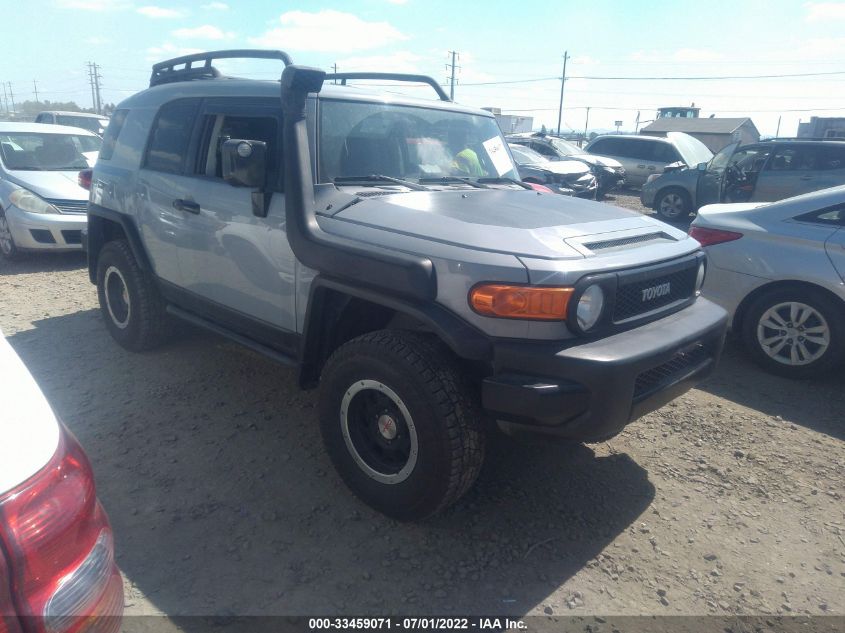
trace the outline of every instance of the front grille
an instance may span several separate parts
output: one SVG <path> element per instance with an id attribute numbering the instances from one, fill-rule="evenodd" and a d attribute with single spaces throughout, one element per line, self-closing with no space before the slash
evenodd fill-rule
<path id="1" fill-rule="evenodd" d="M 87 213 L 87 207 L 88 201 L 86 200 L 47 199 L 46 200 L 51 204 L 57 207 L 61 213 L 74 214 L 83 214 Z"/>
<path id="2" fill-rule="evenodd" d="M 64 240 L 66 244 L 75 244 L 73 245 L 81 244 L 81 230 L 62 230 L 61 232 Z"/>
<path id="3" fill-rule="evenodd" d="M 647 242 L 658 241 L 676 241 L 667 234 L 663 232 L 656 232 L 637 236 L 608 240 L 599 241 L 587 243 L 583 243 L 584 247 L 593 251 L 630 245 Z"/>
<path id="4" fill-rule="evenodd" d="M 634 400 L 638 401 L 647 397 L 653 393 L 683 378 L 689 371 L 699 367 L 713 356 L 703 344 L 696 344 L 695 346 L 679 352 L 668 361 L 656 367 L 641 373 L 636 377 L 634 392 Z"/>
<path id="5" fill-rule="evenodd" d="M 644 277 L 638 274 L 629 276 L 632 281 L 626 281 L 625 276 L 620 275 L 613 317 L 614 323 L 620 323 L 692 298 L 694 297 L 696 280 L 698 271 L 698 259 L 690 259 L 681 269 L 674 265 L 662 270 L 658 269 Z"/>

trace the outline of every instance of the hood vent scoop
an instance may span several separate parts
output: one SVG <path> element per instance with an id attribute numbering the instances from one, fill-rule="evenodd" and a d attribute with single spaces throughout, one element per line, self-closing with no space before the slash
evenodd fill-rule
<path id="1" fill-rule="evenodd" d="M 668 234 L 664 232 L 655 232 L 646 234 L 622 238 L 584 243 L 581 245 L 589 250 L 594 251 L 623 247 L 637 244 L 639 245 L 651 242 L 661 242 L 666 241 L 675 242 L 676 240 Z"/>

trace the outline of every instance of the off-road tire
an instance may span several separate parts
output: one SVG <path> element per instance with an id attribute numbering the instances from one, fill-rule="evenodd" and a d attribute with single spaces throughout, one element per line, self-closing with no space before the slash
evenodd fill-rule
<path id="1" fill-rule="evenodd" d="M 7 247 L 5 249 L 1 243 L 0 246 L 0 256 L 1 256 L 8 261 L 18 261 L 23 258 L 23 254 L 16 246 L 9 230 Z M 4 211 L 0 208 L 0 223 L 5 223 L 6 228 L 8 231 L 8 223 Z"/>
<path id="2" fill-rule="evenodd" d="M 670 187 L 659 192 L 655 198 L 654 208 L 657 213 L 662 219 L 670 221 L 677 221 L 688 217 L 692 209 L 692 202 L 688 192 L 678 187 Z M 665 199 L 670 199 L 670 196 L 673 202 L 672 208 L 664 207 L 663 203 Z"/>
<path id="3" fill-rule="evenodd" d="M 152 277 L 141 269 L 128 243 L 122 239 L 106 243 L 99 252 L 97 271 L 97 290 L 102 316 L 111 335 L 120 345 L 128 350 L 138 352 L 153 349 L 165 341 L 170 331 L 164 303 Z M 121 328 L 111 312 L 106 296 L 106 282 L 124 283 L 128 298 L 128 308 L 126 317 L 121 323 L 125 325 Z"/>
<path id="4" fill-rule="evenodd" d="M 397 330 L 382 330 L 363 335 L 344 344 L 333 353 L 322 370 L 319 409 L 322 435 L 329 455 L 340 476 L 351 490 L 366 503 L 383 514 L 399 520 L 418 520 L 441 511 L 455 502 L 473 485 L 484 460 L 485 437 L 477 390 L 470 385 L 445 347 L 433 337 Z M 412 418 L 418 445 L 416 460 L 405 479 L 397 483 L 384 483 L 373 478 L 356 461 L 344 435 L 341 411 L 345 396 L 362 381 L 379 382 L 400 398 Z"/>
<path id="5" fill-rule="evenodd" d="M 832 299 L 822 291 L 811 288 L 794 287 L 773 289 L 755 298 L 744 314 L 742 324 L 742 338 L 744 345 L 752 359 L 764 369 L 775 374 L 794 379 L 809 378 L 821 375 L 840 365 L 845 357 L 845 306 Z M 775 360 L 767 354 L 758 338 L 758 325 L 765 314 L 773 307 L 794 302 L 808 306 L 814 310 L 825 320 L 829 333 L 829 343 L 826 350 L 816 359 L 804 365 L 791 365 Z"/>

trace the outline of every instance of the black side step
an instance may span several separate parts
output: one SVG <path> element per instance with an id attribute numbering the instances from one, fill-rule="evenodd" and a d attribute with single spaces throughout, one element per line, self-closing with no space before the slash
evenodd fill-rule
<path id="1" fill-rule="evenodd" d="M 170 314 L 182 320 L 212 332 L 250 349 L 281 364 L 295 367 L 299 365 L 297 360 L 268 346 L 236 333 L 229 329 L 168 303 L 166 311 Z"/>

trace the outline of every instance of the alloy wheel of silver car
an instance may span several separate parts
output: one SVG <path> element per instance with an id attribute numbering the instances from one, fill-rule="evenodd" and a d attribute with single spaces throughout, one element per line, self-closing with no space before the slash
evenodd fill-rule
<path id="1" fill-rule="evenodd" d="M 830 346 L 831 340 L 830 327 L 823 315 L 812 306 L 796 301 L 775 304 L 763 313 L 757 324 L 757 341 L 761 349 L 771 358 L 780 363 L 791 366 L 807 365 L 821 358 Z"/>
<path id="2" fill-rule="evenodd" d="M 121 329 L 125 329 L 129 324 L 131 313 L 131 304 L 126 282 L 120 270 L 114 266 L 110 266 L 106 269 L 105 276 L 105 297 L 109 314 L 115 326 Z"/>
<path id="3" fill-rule="evenodd" d="M 661 199 L 659 205 L 659 213 L 663 216 L 669 218 L 676 218 L 687 212 L 685 201 L 681 195 L 675 192 L 671 192 L 664 195 Z"/>
<path id="4" fill-rule="evenodd" d="M 360 469 L 374 480 L 387 484 L 397 484 L 406 480 L 414 470 L 419 451 L 416 427 L 407 407 L 399 396 L 391 389 L 379 381 L 366 379 L 357 381 L 347 389 L 341 402 L 340 415 L 341 431 L 348 450 Z"/>
<path id="5" fill-rule="evenodd" d="M 14 245 L 10 229 L 6 217 L 0 212 L 0 251 L 6 255 L 10 255 L 13 251 Z"/>

